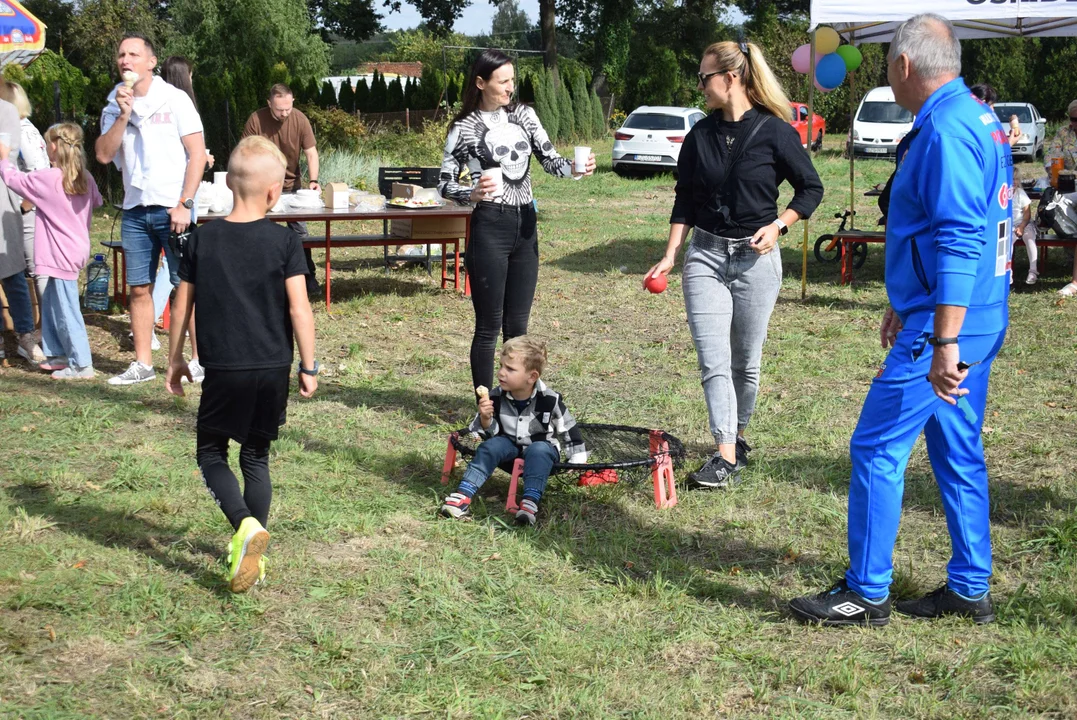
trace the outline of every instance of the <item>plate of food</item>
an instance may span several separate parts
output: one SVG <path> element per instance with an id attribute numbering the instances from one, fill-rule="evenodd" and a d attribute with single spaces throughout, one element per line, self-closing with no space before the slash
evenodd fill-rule
<path id="1" fill-rule="evenodd" d="M 414 209 L 418 210 L 444 207 L 447 203 L 440 200 L 396 197 L 389 200 L 386 205 L 398 208 L 407 209 Z"/>

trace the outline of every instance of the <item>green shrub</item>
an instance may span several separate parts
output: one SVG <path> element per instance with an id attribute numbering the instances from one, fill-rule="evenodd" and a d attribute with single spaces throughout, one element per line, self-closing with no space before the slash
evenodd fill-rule
<path id="1" fill-rule="evenodd" d="M 323 109 L 333 108 L 338 106 L 337 95 L 331 83 L 326 79 L 321 86 L 317 105 Z"/>
<path id="2" fill-rule="evenodd" d="M 365 124 L 354 115 L 337 108 L 323 109 L 313 105 L 308 105 L 301 108 L 312 124 L 315 136 L 320 147 L 331 147 L 341 150 L 358 151 L 362 142 L 369 134 Z"/>
<path id="3" fill-rule="evenodd" d="M 582 73 L 574 77 L 571 88 L 571 96 L 574 112 L 574 123 L 577 135 L 582 139 L 589 139 L 594 135 L 593 128 L 591 102 Z"/>
<path id="4" fill-rule="evenodd" d="M 54 82 L 60 82 L 60 107 L 63 114 L 68 117 L 80 118 L 87 111 L 87 91 L 90 81 L 80 70 L 56 53 L 45 50 L 29 68 L 25 69 L 14 63 L 7 64 L 3 72 L 4 77 L 23 86 L 33 107 L 31 119 L 38 128 L 43 130 L 55 122 L 54 107 Z"/>
<path id="5" fill-rule="evenodd" d="M 354 114 L 356 106 L 356 98 L 355 93 L 352 87 L 350 79 L 346 78 L 342 84 L 339 91 L 337 103 L 341 110 Z"/>
<path id="6" fill-rule="evenodd" d="M 319 179 L 323 182 L 341 182 L 358 189 L 373 191 L 377 190 L 378 169 L 383 164 L 378 157 L 356 151 L 336 148 L 331 148 L 319 155 Z"/>
<path id="7" fill-rule="evenodd" d="M 558 112 L 560 124 L 558 138 L 562 141 L 570 141 L 574 139 L 577 133 L 575 122 L 575 117 L 571 95 L 567 84 L 563 79 L 556 89 L 556 94 L 558 105 Z"/>
<path id="8" fill-rule="evenodd" d="M 595 139 L 604 139 L 608 134 L 608 129 L 606 123 L 601 101 L 597 94 L 592 90 L 590 97 L 591 107 L 592 134 Z"/>

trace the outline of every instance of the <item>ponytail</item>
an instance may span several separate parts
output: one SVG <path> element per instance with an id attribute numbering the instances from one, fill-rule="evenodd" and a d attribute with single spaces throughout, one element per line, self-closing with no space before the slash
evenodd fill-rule
<path id="1" fill-rule="evenodd" d="M 60 123 L 49 127 L 44 136 L 45 141 L 54 145 L 56 149 L 56 159 L 55 164 L 62 172 L 64 192 L 69 195 L 82 195 L 90 191 L 86 175 L 86 160 L 83 145 L 83 131 L 78 125 L 71 123 Z"/>
<path id="2" fill-rule="evenodd" d="M 704 52 L 704 56 L 714 56 L 723 72 L 733 71 L 739 73 L 748 99 L 757 110 L 773 115 L 788 123 L 792 116 L 789 100 L 778 80 L 767 63 L 759 47 L 753 43 L 738 43 L 730 41 L 725 41 L 712 44 Z"/>

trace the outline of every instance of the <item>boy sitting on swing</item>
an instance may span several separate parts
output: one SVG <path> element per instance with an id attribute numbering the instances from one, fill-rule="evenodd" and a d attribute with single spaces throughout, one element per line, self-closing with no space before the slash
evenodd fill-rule
<path id="1" fill-rule="evenodd" d="M 524 493 L 515 520 L 517 525 L 530 526 L 535 524 L 539 505 L 554 464 L 560 461 L 559 435 L 565 445 L 565 453 L 570 463 L 586 463 L 587 454 L 582 435 L 559 393 L 548 388 L 540 379 L 547 361 L 546 341 L 524 334 L 503 343 L 497 380 L 500 385 L 489 391 L 483 386 L 477 387 L 478 413 L 468 428 L 483 438 L 456 491 L 447 496 L 439 510 L 440 515 L 451 518 L 465 518 L 471 515 L 470 501 L 499 465 L 522 457 L 525 461 L 523 473 Z"/>

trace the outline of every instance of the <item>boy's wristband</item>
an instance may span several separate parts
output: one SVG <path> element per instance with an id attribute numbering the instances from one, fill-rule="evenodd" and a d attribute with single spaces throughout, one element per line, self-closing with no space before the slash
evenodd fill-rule
<path id="1" fill-rule="evenodd" d="M 317 376 L 319 372 L 320 368 L 320 363 L 315 359 L 313 369 L 307 369 L 303 367 L 301 362 L 299 363 L 298 368 L 298 374 L 303 374 L 313 376 Z"/>

